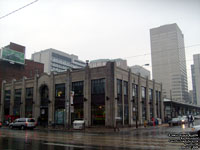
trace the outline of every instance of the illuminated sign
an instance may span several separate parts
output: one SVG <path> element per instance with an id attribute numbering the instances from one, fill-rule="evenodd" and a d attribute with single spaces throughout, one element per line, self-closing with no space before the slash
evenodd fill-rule
<path id="1" fill-rule="evenodd" d="M 1 53 L 3 53 L 1 55 L 3 60 L 5 60 L 13 63 L 24 64 L 25 62 L 24 55 L 25 54 L 14 50 L 12 50 L 8 48 L 3 48 Z"/>

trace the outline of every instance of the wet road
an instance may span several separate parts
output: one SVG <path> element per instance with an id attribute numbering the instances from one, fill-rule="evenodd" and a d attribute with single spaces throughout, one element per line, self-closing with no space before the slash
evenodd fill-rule
<path id="1" fill-rule="evenodd" d="M 185 133 L 190 129 L 185 126 L 175 126 L 173 127 L 152 127 L 144 129 L 145 128 L 135 129 L 130 129 L 130 131 L 118 132 L 94 133 L 96 132 L 71 132 L 63 131 L 65 132 L 57 131 L 51 131 L 29 130 L 20 130 L 16 129 L 12 130 L 7 128 L 0 128 L 0 150 L 96 150 L 127 150 L 131 149 L 138 150 L 172 150 L 183 149 L 184 144 L 180 142 L 175 143 L 169 142 L 170 139 L 174 139 L 174 137 L 168 137 L 169 134 L 181 133 L 181 134 Z"/>

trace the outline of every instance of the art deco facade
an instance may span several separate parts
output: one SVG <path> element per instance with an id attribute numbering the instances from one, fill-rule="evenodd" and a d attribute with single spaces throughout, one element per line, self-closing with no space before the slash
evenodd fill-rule
<path id="1" fill-rule="evenodd" d="M 91 68 L 88 66 L 80 70 L 68 71 L 57 74 L 50 73 L 50 75 L 46 74 L 29 79 L 25 78 L 19 81 L 5 82 L 2 83 L 2 97 L 0 113 L 0 117 L 1 121 L 4 121 L 6 115 L 14 115 L 18 117 L 29 117 L 40 118 L 41 121 L 49 125 L 52 123 L 65 125 L 67 126 L 77 119 L 83 119 L 87 126 L 104 125 L 102 126 L 115 127 L 117 123 L 123 126 L 134 126 L 136 121 L 141 124 L 146 120 L 150 121 L 152 117 L 164 119 L 162 92 L 162 85 L 160 84 L 132 73 L 131 70 L 124 70 L 116 66 L 115 62 L 107 62 L 106 66 Z M 72 94 L 74 90 L 74 95 L 72 101 Z"/>

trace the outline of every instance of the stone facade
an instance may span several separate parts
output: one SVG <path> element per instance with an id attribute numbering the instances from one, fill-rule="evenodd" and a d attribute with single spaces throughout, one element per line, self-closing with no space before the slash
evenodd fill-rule
<path id="1" fill-rule="evenodd" d="M 120 117 L 121 126 L 134 126 L 137 119 L 138 124 L 143 124 L 144 120 L 150 121 L 151 117 L 164 119 L 164 109 L 162 95 L 162 84 L 156 82 L 132 73 L 131 70 L 125 70 L 118 68 L 114 62 L 107 62 L 106 66 L 94 68 L 90 68 L 87 66 L 83 69 L 63 72 L 59 74 L 49 74 L 35 75 L 35 77 L 31 79 L 23 78 L 23 80 L 18 81 L 14 80 L 11 82 L 3 82 L 2 85 L 1 98 L 0 121 L 5 121 L 5 104 L 8 104 L 7 99 L 10 100 L 9 115 L 13 115 L 13 109 L 16 102 L 15 89 L 21 89 L 20 113 L 19 117 L 25 117 L 26 115 L 25 110 L 27 100 L 26 92 L 27 88 L 33 88 L 33 95 L 31 100 L 32 106 L 32 112 L 31 117 L 38 118 L 46 111 L 48 111 L 47 118 L 48 118 L 47 125 L 56 122 L 55 115 L 55 107 L 57 102 L 56 93 L 56 85 L 64 85 L 65 89 L 64 102 L 63 104 L 64 120 L 63 124 L 67 127 L 71 124 L 73 115 L 70 115 L 71 112 L 76 111 L 76 108 L 71 107 L 70 95 L 73 87 L 73 84 L 83 80 L 83 94 L 79 98 L 81 103 L 83 103 L 83 116 L 86 126 L 98 125 L 100 123 L 108 127 L 114 127 L 117 125 L 117 121 Z M 103 114 L 99 114 L 100 118 L 97 119 L 98 115 L 96 114 L 100 109 L 105 109 Z M 94 102 L 100 103 L 99 102 L 103 95 L 103 104 L 99 104 L 97 108 Z M 135 99 L 133 93 L 133 84 L 137 87 Z M 99 88 L 103 89 L 103 93 L 94 95 L 95 91 L 98 93 Z M 42 103 L 46 101 L 46 107 L 42 108 Z M 10 96 L 5 92 L 10 90 Z M 152 91 L 152 95 L 149 96 L 150 91 Z M 152 111 L 150 114 L 150 107 L 152 107 Z M 152 97 L 152 101 L 150 101 L 150 97 Z M 95 86 L 97 82 L 98 87 Z M 47 95 L 43 94 L 47 92 Z M 74 100 L 74 104 L 77 96 Z"/>

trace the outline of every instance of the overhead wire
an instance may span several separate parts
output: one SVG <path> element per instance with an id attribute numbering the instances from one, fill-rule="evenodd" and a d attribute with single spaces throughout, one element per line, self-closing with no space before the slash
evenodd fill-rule
<path id="1" fill-rule="evenodd" d="M 17 12 L 17 11 L 21 11 L 20 10 L 25 8 L 37 2 L 38 1 L 40 0 L 36 0 L 23 6 L 13 11 L 12 11 L 9 13 L 0 17 L 0 19 L 2 19 L 8 16 Z"/>
<path id="2" fill-rule="evenodd" d="M 146 53 L 138 55 L 128 56 L 129 57 L 124 57 L 124 59 L 127 59 L 135 57 L 139 57 L 149 55 L 156 53 L 161 53 L 169 51 L 173 51 L 174 49 L 175 48 L 171 49 L 168 49 L 164 51 L 162 50 L 154 52 Z M 191 45 L 178 48 L 178 50 L 181 49 L 185 48 L 185 49 L 193 47 L 200 46 L 200 44 L 194 44 L 196 45 Z"/>

